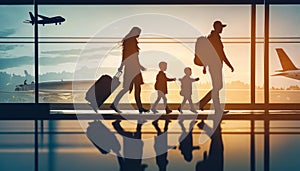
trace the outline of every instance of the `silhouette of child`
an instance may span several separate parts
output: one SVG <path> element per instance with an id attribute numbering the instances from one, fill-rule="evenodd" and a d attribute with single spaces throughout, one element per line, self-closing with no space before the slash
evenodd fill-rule
<path id="1" fill-rule="evenodd" d="M 167 85 L 167 81 L 174 81 L 177 79 L 175 78 L 168 78 L 164 72 L 167 68 L 167 63 L 165 62 L 160 62 L 159 65 L 160 70 L 156 77 L 155 89 L 157 90 L 157 94 L 158 94 L 157 98 L 151 109 L 151 110 L 154 114 L 159 112 L 156 109 L 156 107 L 162 97 L 164 103 L 164 107 L 166 111 L 166 114 L 168 114 L 172 112 L 167 105 L 167 100 L 166 95 L 168 92 Z"/>
<path id="2" fill-rule="evenodd" d="M 182 102 L 178 109 L 179 112 L 183 114 L 182 109 L 187 100 L 188 100 L 190 106 L 190 110 L 194 113 L 198 113 L 197 112 L 194 107 L 191 97 L 192 93 L 192 82 L 198 81 L 199 79 L 200 78 L 195 78 L 195 79 L 190 77 L 192 73 L 192 71 L 190 67 L 186 67 L 184 70 L 185 75 L 184 77 L 179 79 L 179 80 L 181 83 L 181 88 L 180 95 L 184 97 Z"/>

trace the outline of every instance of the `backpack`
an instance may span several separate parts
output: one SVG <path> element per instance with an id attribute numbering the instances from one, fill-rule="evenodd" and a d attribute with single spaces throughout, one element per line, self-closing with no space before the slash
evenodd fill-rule
<path id="1" fill-rule="evenodd" d="M 195 54 L 194 60 L 194 64 L 200 66 L 204 66 L 202 62 L 199 57 Z"/>
<path id="2" fill-rule="evenodd" d="M 194 64 L 200 66 L 204 66 L 204 65 L 198 56 L 199 54 L 200 39 L 201 37 L 197 39 L 195 46 L 195 53 L 194 60 Z"/>

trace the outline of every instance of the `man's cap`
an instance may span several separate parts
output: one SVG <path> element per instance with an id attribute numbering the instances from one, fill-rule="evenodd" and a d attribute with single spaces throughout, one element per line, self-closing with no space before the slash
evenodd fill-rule
<path id="1" fill-rule="evenodd" d="M 222 22 L 220 21 L 215 21 L 213 25 L 214 28 L 221 27 L 226 27 L 227 25 L 226 24 L 222 24 Z"/>

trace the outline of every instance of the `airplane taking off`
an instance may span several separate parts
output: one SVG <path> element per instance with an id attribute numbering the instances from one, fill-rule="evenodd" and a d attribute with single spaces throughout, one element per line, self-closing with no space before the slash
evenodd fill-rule
<path id="1" fill-rule="evenodd" d="M 45 101 L 45 99 L 51 99 L 55 101 L 56 100 L 62 99 L 66 100 L 72 98 L 72 95 L 78 95 L 85 94 L 90 87 L 97 81 L 95 80 L 80 80 L 66 81 L 63 80 L 59 81 L 54 81 L 40 82 L 39 85 L 39 92 Z M 2 92 L 0 90 L 0 93 L 26 93 L 30 94 L 34 93 L 35 88 L 35 84 L 32 80 L 32 82 L 28 84 L 26 79 L 23 84 L 16 85 L 14 91 Z M 73 87 L 73 85 L 74 84 L 77 86 Z"/>
<path id="2" fill-rule="evenodd" d="M 281 72 L 273 75 L 271 76 L 283 76 L 294 79 L 300 80 L 300 69 L 296 67 L 285 52 L 282 48 L 276 48 L 276 51 L 280 60 L 281 66 L 282 66 L 282 70 L 276 70 L 276 72 Z"/>
<path id="3" fill-rule="evenodd" d="M 62 93 L 71 93 L 76 91 L 77 92 L 86 92 L 91 85 L 95 83 L 96 80 L 80 80 L 66 81 L 60 80 L 62 81 L 57 81 L 43 82 L 39 83 L 39 91 L 43 92 Z M 35 83 L 33 82 L 27 84 L 27 79 L 26 81 L 25 79 L 24 84 L 16 85 L 15 90 L 16 91 L 22 92 L 27 91 L 34 91 L 35 87 Z M 74 84 L 79 85 L 77 86 L 75 91 L 72 86 Z"/>
<path id="4" fill-rule="evenodd" d="M 65 21 L 65 18 L 64 18 L 60 16 L 51 17 L 47 17 L 42 15 L 38 15 L 38 17 L 39 17 L 42 19 L 37 21 L 38 24 L 42 24 L 44 26 L 46 24 L 53 24 L 57 25 L 57 23 L 61 25 L 61 23 Z M 35 19 L 34 15 L 30 12 L 29 13 L 31 20 L 25 20 L 24 23 L 29 23 L 33 25 L 35 24 Z"/>

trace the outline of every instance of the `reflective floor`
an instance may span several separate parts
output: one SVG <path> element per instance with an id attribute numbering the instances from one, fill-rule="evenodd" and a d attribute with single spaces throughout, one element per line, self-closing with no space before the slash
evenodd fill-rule
<path id="1" fill-rule="evenodd" d="M 173 147 L 158 158 L 152 155 L 155 150 L 155 143 L 158 143 L 153 139 L 157 136 L 158 128 L 164 133 L 166 120 L 161 120 L 155 125 L 150 120 L 141 125 L 140 140 L 144 142 L 141 152 L 144 159 L 142 160 L 129 161 L 124 158 L 116 156 L 113 148 L 110 154 L 105 154 L 98 149 L 88 138 L 85 133 L 85 124 L 77 121 L 44 121 L 43 125 L 39 121 L 39 170 L 44 171 L 60 171 L 67 170 L 78 171 L 87 170 L 91 171 L 128 170 L 176 170 L 180 171 L 185 170 L 220 170 L 231 171 L 264 170 L 266 165 L 270 166 L 269 170 L 275 171 L 290 170 L 299 170 L 300 166 L 299 158 L 300 156 L 300 131 L 299 127 L 300 121 L 270 121 L 268 131 L 263 121 L 234 120 L 236 121 L 224 120 L 216 130 L 209 136 L 203 125 L 204 124 L 208 127 L 212 127 L 213 123 L 199 121 L 195 124 L 190 124 L 191 120 L 185 120 L 180 123 L 177 119 L 168 123 L 168 134 L 167 145 Z M 0 121 L 0 171 L 23 170 L 27 171 L 34 170 L 34 121 Z M 136 123 L 132 121 L 122 121 L 117 123 L 120 126 L 127 132 L 137 132 Z M 114 120 L 99 121 L 114 135 L 120 133 L 116 129 L 116 123 Z M 122 138 L 117 136 L 117 140 L 121 143 L 120 153 L 124 156 L 124 150 L 125 146 L 122 142 Z M 187 134 L 184 141 L 179 139 L 183 134 L 185 126 Z M 188 135 L 188 131 L 192 129 L 192 134 Z M 107 135 L 100 137 L 107 140 Z M 269 151 L 269 155 L 264 154 Z"/>

